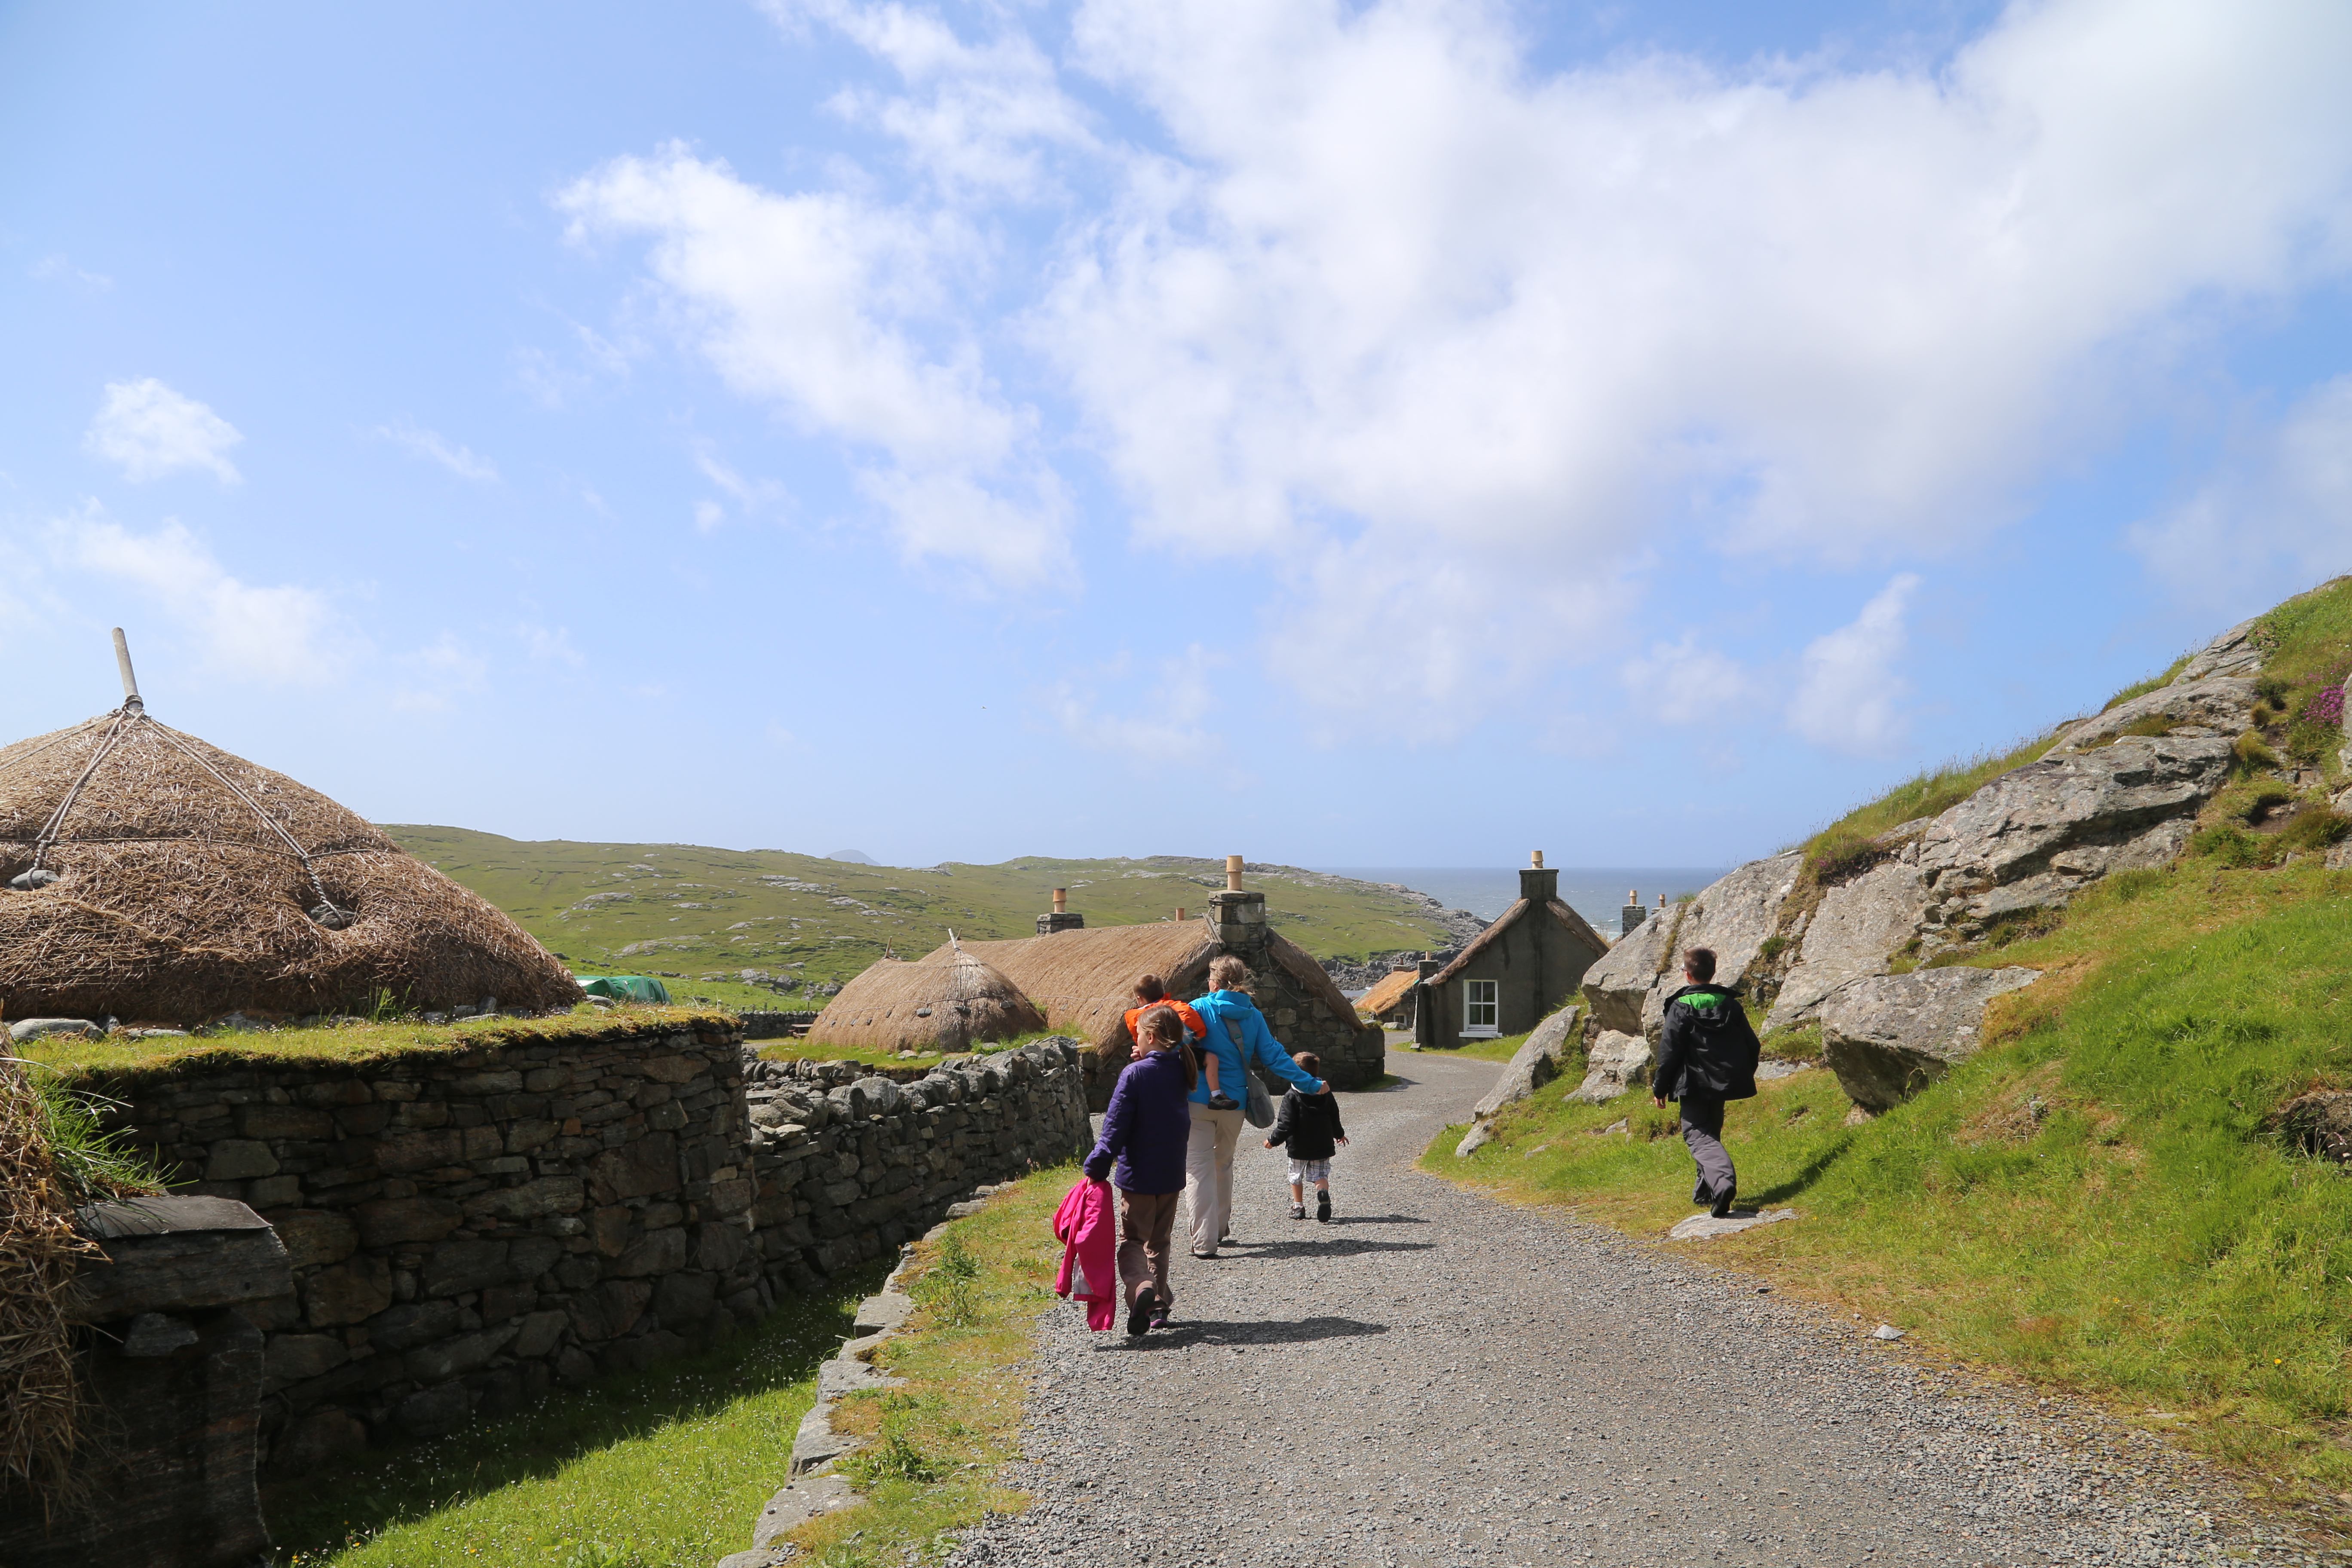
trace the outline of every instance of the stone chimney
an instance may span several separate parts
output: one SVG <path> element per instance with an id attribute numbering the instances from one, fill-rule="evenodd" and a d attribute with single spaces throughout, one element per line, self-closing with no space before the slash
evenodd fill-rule
<path id="1" fill-rule="evenodd" d="M 1530 866 L 1520 870 L 1521 899 L 1537 903 L 1557 901 L 1559 869 L 1544 868 L 1542 850 L 1532 852 Z"/>
<path id="2" fill-rule="evenodd" d="M 1083 929 L 1085 924 L 1083 913 L 1067 910 L 1067 889 L 1056 888 L 1052 890 L 1052 911 L 1036 917 L 1037 935 L 1048 935 L 1068 930 Z"/>
<path id="3" fill-rule="evenodd" d="M 1226 857 L 1226 889 L 1211 896 L 1211 918 L 1218 942 L 1256 970 L 1265 948 L 1268 931 L 1264 894 L 1241 888 L 1244 858 L 1236 854 Z"/>
<path id="4" fill-rule="evenodd" d="M 1419 980 L 1425 980 L 1439 972 L 1444 965 L 1430 953 L 1424 952 L 1415 963 L 1416 976 Z"/>
<path id="5" fill-rule="evenodd" d="M 1647 920 L 1648 912 L 1642 904 L 1638 889 L 1632 889 L 1628 892 L 1626 903 L 1621 912 L 1621 937 L 1630 934 Z"/>

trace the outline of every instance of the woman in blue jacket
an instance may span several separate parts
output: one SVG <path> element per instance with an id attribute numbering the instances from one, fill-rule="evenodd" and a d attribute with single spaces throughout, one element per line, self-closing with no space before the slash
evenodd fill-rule
<path id="1" fill-rule="evenodd" d="M 1327 1084 L 1296 1066 L 1286 1049 L 1274 1038 L 1248 990 L 1252 973 L 1241 959 L 1228 954 L 1213 959 L 1210 970 L 1211 991 L 1191 1004 L 1207 1025 L 1207 1037 L 1200 1047 L 1204 1055 L 1214 1052 L 1219 1061 L 1218 1079 L 1238 1098 L 1245 1096 L 1244 1059 L 1254 1060 L 1307 1094 L 1322 1094 Z M 1212 1109 L 1205 1072 L 1189 1095 L 1192 1123 L 1185 1158 L 1185 1185 L 1190 1248 L 1195 1258 L 1213 1258 L 1230 1230 L 1234 1159 L 1244 1117 L 1243 1109 Z"/>

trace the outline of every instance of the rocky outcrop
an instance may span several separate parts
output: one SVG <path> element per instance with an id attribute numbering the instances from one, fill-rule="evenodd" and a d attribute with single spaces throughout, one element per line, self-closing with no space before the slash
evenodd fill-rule
<path id="1" fill-rule="evenodd" d="M 2259 696 L 2253 679 L 2236 676 L 2221 676 L 2186 683 L 2178 681 L 2132 699 L 2069 728 L 2049 754 L 2053 756 L 2085 752 L 2108 743 L 2144 721 L 2160 721 L 2176 727 L 2232 738 L 2246 728 Z"/>
<path id="2" fill-rule="evenodd" d="M 1897 858 L 1828 890 L 1803 933 L 1801 958 L 1784 978 L 1765 1022 L 1766 1032 L 1796 1024 L 1812 1016 L 1826 997 L 1851 980 L 1888 972 L 1890 957 L 1918 934 L 1928 907 L 1926 877 L 1917 865 Z"/>
<path id="3" fill-rule="evenodd" d="M 1604 1103 L 1646 1079 L 1654 1057 L 1650 1042 L 1643 1036 L 1617 1031 L 1605 1031 L 1597 1037 L 1587 1053 L 1588 1071 L 1580 1087 L 1567 1097 L 1570 1100 L 1596 1104 Z"/>
<path id="4" fill-rule="evenodd" d="M 1821 1007 L 1825 1058 L 1848 1097 L 1865 1111 L 1885 1112 L 1937 1079 L 1979 1049 L 1983 1010 L 1994 997 L 2032 984 L 2040 972 L 2021 966 L 1997 969 L 1950 967 L 1861 978 L 1841 987 Z"/>
<path id="5" fill-rule="evenodd" d="M 2263 1129 L 2302 1152 L 2345 1165 L 2352 1165 L 2352 1093 L 2339 1090 L 2316 1090 L 2292 1098 L 2265 1117 Z"/>
<path id="6" fill-rule="evenodd" d="M 2062 904 L 2084 885 L 2117 869 L 2166 865 L 2184 847 L 2200 807 L 2226 782 L 2231 761 L 2231 742 L 2221 738 L 2127 737 L 2091 752 L 2046 758 L 2005 773 L 1937 817 L 1904 858 L 1924 873 L 1927 895 L 1925 928 L 1964 940 L 1983 921 L 2002 914 Z"/>
<path id="7" fill-rule="evenodd" d="M 1571 1005 L 1549 1016 L 1517 1051 L 1496 1085 L 1474 1108 L 1474 1118 L 1483 1121 L 1508 1105 L 1527 1098 L 1559 1076 L 1561 1061 L 1577 1048 L 1580 1039 L 1581 1005 Z"/>
<path id="8" fill-rule="evenodd" d="M 1793 851 L 1744 865 L 1717 881 L 1688 903 L 1664 905 L 1586 971 L 1583 993 L 1600 1029 L 1654 1037 L 1663 1020 L 1663 998 L 1682 984 L 1678 953 L 1696 945 L 1710 948 L 1717 954 L 1717 979 L 1731 984 L 1744 980 L 1766 942 L 1775 934 L 1782 907 L 1802 866 L 1801 856 Z"/>
<path id="9" fill-rule="evenodd" d="M 2170 683 L 2175 686 L 2196 683 L 2216 677 L 2251 677 L 2260 672 L 2264 656 L 2254 637 L 2262 617 L 2253 618 L 2231 628 L 2210 643 L 2189 661 Z"/>

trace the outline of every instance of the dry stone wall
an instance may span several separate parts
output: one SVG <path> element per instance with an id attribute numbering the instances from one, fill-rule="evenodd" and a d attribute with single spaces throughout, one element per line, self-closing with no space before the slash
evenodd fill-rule
<path id="1" fill-rule="evenodd" d="M 245 1310 L 266 1337 L 264 1428 L 273 1469 L 290 1474 L 377 1436 L 431 1434 L 518 1406 L 556 1384 L 639 1367 L 758 1318 L 782 1291 L 814 1291 L 837 1269 L 893 1250 L 973 1187 L 1067 1155 L 1084 1136 L 1086 1115 L 1075 1047 L 1056 1042 L 940 1068 L 908 1086 L 844 1063 L 761 1063 L 729 1022 L 584 1023 L 579 1035 L 521 1035 L 462 1051 L 436 1048 L 347 1062 L 252 1058 L 90 1083 L 127 1104 L 119 1124 L 191 1183 L 180 1190 L 246 1202 L 272 1222 L 292 1264 L 293 1292 Z"/>

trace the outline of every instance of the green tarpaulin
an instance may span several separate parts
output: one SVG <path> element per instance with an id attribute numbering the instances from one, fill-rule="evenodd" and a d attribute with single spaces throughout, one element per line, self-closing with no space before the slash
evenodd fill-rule
<path id="1" fill-rule="evenodd" d="M 583 990 L 588 994 L 604 996 L 616 1001 L 668 1005 L 670 997 L 662 981 L 654 977 L 629 975 L 601 975 L 582 980 Z"/>

